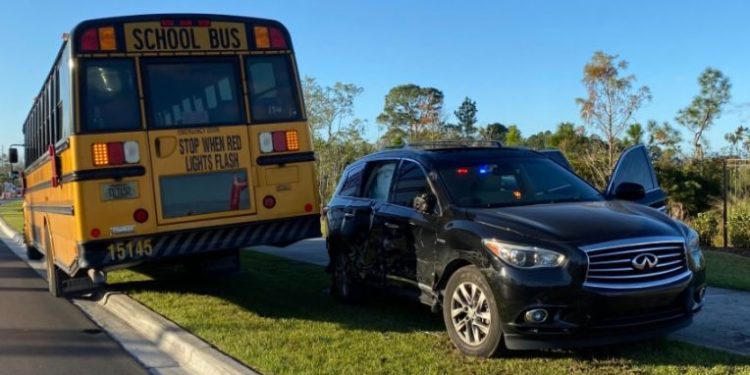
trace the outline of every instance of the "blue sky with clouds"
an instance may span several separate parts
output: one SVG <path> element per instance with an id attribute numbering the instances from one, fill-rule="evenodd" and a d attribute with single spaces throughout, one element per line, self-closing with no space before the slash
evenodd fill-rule
<path id="1" fill-rule="evenodd" d="M 636 120 L 673 121 L 677 110 L 686 106 L 698 91 L 697 77 L 707 65 L 720 69 L 733 81 L 732 102 L 708 134 L 713 152 L 727 145 L 722 136 L 750 119 L 750 74 L 748 70 L 750 29 L 747 25 L 750 3 L 743 1 L 604 1 L 588 0 L 551 1 L 331 1 L 254 1 L 250 0 L 174 1 L 28 1 L 7 3 L 0 24 L 0 50 L 5 52 L 0 64 L 0 146 L 22 141 L 20 127 L 61 43 L 61 35 L 81 20 L 116 15 L 175 12 L 202 12 L 274 18 L 284 23 L 292 34 L 301 74 L 317 78 L 320 83 L 351 82 L 365 88 L 356 105 L 357 116 L 368 121 L 367 136 L 374 139 L 379 134 L 375 119 L 382 109 L 385 94 L 392 86 L 409 83 L 439 88 L 445 93 L 446 109 L 450 114 L 467 95 L 477 101 L 479 123 L 497 122 L 519 125 L 524 135 L 553 128 L 561 121 L 581 122 L 574 99 L 585 94 L 581 81 L 583 66 L 597 49 L 619 55 L 630 62 L 629 73 L 637 75 L 638 84 L 650 86 L 654 100 L 636 114 Z"/>

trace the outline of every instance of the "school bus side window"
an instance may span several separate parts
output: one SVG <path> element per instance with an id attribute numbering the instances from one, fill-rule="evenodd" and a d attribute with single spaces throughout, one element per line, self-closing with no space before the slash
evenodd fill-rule
<path id="1" fill-rule="evenodd" d="M 93 132 L 127 130 L 140 129 L 140 110 L 138 102 L 137 89 L 133 61 L 125 59 L 99 59 L 84 61 L 84 100 L 82 110 L 84 114 L 84 130 Z"/>
<path id="2" fill-rule="evenodd" d="M 252 56 L 247 58 L 248 90 L 250 94 L 250 102 L 252 118 L 252 122 L 274 122 L 294 120 L 299 120 L 301 116 L 296 87 L 292 78 L 292 73 L 288 58 L 284 56 Z"/>

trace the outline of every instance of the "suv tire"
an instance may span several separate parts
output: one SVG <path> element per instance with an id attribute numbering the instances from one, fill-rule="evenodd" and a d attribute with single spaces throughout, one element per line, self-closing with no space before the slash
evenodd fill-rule
<path id="1" fill-rule="evenodd" d="M 335 253 L 333 258 L 332 281 L 332 291 L 339 299 L 348 304 L 353 304 L 357 303 L 361 300 L 362 292 L 361 294 L 362 285 L 358 278 L 349 254 L 340 251 Z"/>
<path id="2" fill-rule="evenodd" d="M 443 317 L 447 332 L 455 346 L 464 353 L 468 355 L 483 357 L 490 357 L 496 354 L 502 343 L 502 331 L 497 302 L 493 293 L 485 278 L 474 265 L 459 268 L 450 278 L 445 289 L 443 304 Z"/>

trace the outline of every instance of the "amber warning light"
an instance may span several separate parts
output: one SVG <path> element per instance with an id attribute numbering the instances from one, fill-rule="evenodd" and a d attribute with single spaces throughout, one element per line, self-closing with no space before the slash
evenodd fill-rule
<path id="1" fill-rule="evenodd" d="M 117 50 L 117 43 L 115 29 L 111 26 L 105 26 L 107 27 L 91 28 L 86 30 L 82 33 L 81 40 L 81 51 L 87 52 L 104 51 L 113 51 Z"/>

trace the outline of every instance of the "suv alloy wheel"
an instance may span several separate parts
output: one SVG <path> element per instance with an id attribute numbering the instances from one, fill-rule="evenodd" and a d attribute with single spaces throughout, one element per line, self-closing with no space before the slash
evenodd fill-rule
<path id="1" fill-rule="evenodd" d="M 485 357 L 490 357 L 496 353 L 501 344 L 502 338 L 497 302 L 493 293 L 483 275 L 473 266 L 465 266 L 454 273 L 448 281 L 445 291 L 443 305 L 443 315 L 445 326 L 454 345 L 463 352 L 470 355 Z"/>

